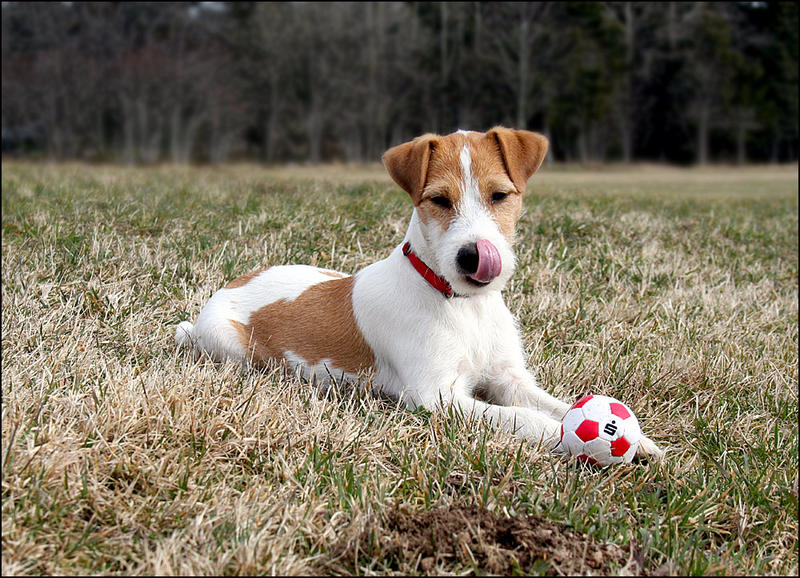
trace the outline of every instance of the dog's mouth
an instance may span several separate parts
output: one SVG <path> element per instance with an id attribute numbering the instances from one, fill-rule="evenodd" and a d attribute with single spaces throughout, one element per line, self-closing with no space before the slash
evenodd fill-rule
<path id="1" fill-rule="evenodd" d="M 466 244 L 459 249 L 456 261 L 459 271 L 470 285 L 477 287 L 483 287 L 489 284 L 502 273 L 502 261 L 499 251 L 491 241 L 485 239 L 481 239 L 476 242 Z"/>
<path id="2" fill-rule="evenodd" d="M 491 282 L 492 281 L 483 282 L 473 278 L 472 277 L 468 275 L 464 277 L 467 282 L 471 285 L 477 287 L 484 287 L 490 284 Z"/>

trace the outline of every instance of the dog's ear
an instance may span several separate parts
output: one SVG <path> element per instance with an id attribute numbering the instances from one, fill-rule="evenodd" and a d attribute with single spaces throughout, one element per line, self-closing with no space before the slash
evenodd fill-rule
<path id="1" fill-rule="evenodd" d="M 385 152 L 382 158 L 387 171 L 396 183 L 410 195 L 415 205 L 419 203 L 426 180 L 430 156 L 435 142 L 440 136 L 432 134 L 425 134 L 410 141 L 391 148 Z"/>
<path id="2" fill-rule="evenodd" d="M 549 143 L 546 137 L 538 133 L 524 130 L 517 130 L 500 127 L 495 127 L 487 132 L 487 137 L 496 139 L 506 170 L 515 186 L 520 193 L 525 192 L 528 179 L 540 166 L 546 155 Z"/>

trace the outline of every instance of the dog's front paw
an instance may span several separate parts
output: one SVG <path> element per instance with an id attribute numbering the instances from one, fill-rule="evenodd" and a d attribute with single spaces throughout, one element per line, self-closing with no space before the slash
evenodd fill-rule
<path id="1" fill-rule="evenodd" d="M 658 462 L 663 460 L 666 452 L 660 448 L 651 440 L 643 435 L 639 443 L 639 446 L 634 457 L 634 461 L 638 462 L 647 461 Z"/>

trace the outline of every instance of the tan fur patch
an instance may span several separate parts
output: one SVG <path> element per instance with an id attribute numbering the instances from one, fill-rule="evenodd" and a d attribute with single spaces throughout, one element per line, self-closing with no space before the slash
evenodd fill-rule
<path id="1" fill-rule="evenodd" d="M 242 287 L 248 283 L 257 276 L 264 271 L 265 271 L 269 268 L 267 267 L 250 272 L 234 279 L 224 286 L 225 289 L 232 289 Z"/>
<path id="2" fill-rule="evenodd" d="M 393 147 L 385 152 L 383 156 L 383 162 L 388 172 L 395 182 L 410 195 L 415 205 L 419 204 L 420 196 L 425 185 L 428 168 L 428 163 L 433 145 L 442 138 L 438 135 L 427 133 L 408 142 Z"/>
<path id="3" fill-rule="evenodd" d="M 292 301 L 280 300 L 270 304 L 252 313 L 247 325 L 234 321 L 230 321 L 238 331 L 243 345 L 255 365 L 261 365 L 269 358 L 281 358 L 287 350 L 303 358 L 309 365 L 314 365 L 325 359 L 329 359 L 335 369 L 353 373 L 372 367 L 374 363 L 374 356 L 356 324 L 352 306 L 353 277 L 344 277 L 312 285 Z"/>
<path id="4" fill-rule="evenodd" d="M 530 176 L 537 171 L 545 157 L 549 146 L 548 139 L 539 133 L 523 130 L 513 130 L 498 126 L 487 132 L 485 137 L 496 141 L 499 147 L 502 160 L 511 179 L 520 193 L 524 193 Z"/>
<path id="5" fill-rule="evenodd" d="M 428 165 L 428 169 L 424 191 L 417 206 L 417 212 L 423 222 L 427 224 L 432 219 L 437 220 L 443 230 L 447 229 L 453 217 L 452 210 L 439 206 L 430 200 L 439 196 L 446 197 L 454 208 L 460 202 L 462 191 L 463 178 L 459 158 L 461 147 L 464 141 L 462 135 L 450 135 L 434 141 Z"/>

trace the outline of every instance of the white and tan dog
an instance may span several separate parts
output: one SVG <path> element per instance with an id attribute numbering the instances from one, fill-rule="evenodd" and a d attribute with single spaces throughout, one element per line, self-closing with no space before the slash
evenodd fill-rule
<path id="1" fill-rule="evenodd" d="M 542 390 L 527 369 L 516 321 L 504 304 L 501 291 L 516 267 L 512 246 L 527 181 L 540 166 L 548 147 L 547 139 L 538 133 L 497 127 L 485 133 L 459 131 L 447 136 L 427 134 L 388 150 L 382 159 L 390 175 L 411 197 L 415 205 L 404 241 L 386 258 L 351 275 L 304 265 L 275 266 L 238 277 L 212 296 L 195 323 L 180 322 L 175 335 L 178 344 L 190 343 L 216 360 L 234 359 L 260 366 L 267 358 L 282 358 L 306 376 L 341 376 L 352 379 L 363 370 L 374 369 L 373 386 L 411 408 L 422 406 L 433 411 L 452 404 L 466 414 L 482 416 L 493 424 L 552 449 L 558 449 L 560 420 L 570 406 Z M 663 452 L 643 437 L 639 454 L 659 459 Z"/>

